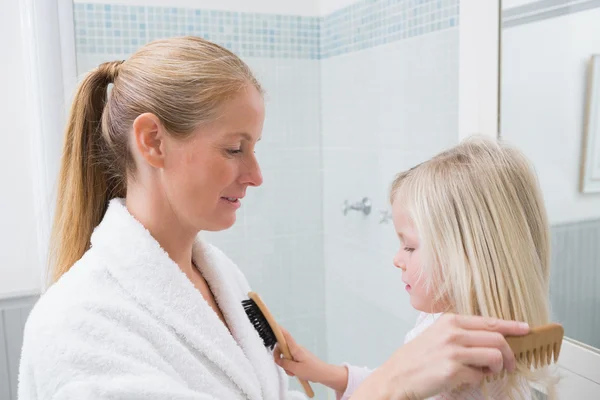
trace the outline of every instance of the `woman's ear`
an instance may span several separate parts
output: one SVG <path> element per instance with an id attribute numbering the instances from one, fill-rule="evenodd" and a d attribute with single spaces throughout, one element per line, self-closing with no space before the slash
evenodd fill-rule
<path id="1" fill-rule="evenodd" d="M 158 117 L 151 113 L 145 113 L 138 116 L 133 123 L 134 145 L 141 157 L 150 165 L 156 168 L 163 168 L 165 161 L 165 136 L 164 129 Z"/>

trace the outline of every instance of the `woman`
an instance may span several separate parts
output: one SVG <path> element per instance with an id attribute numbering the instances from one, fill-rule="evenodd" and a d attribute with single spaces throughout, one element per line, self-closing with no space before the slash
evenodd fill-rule
<path id="1" fill-rule="evenodd" d="M 301 399 L 302 394 L 287 391 L 287 378 L 272 358 L 240 306 L 250 288 L 240 271 L 222 252 L 197 238 L 198 231 L 228 229 L 235 221 L 237 211 L 248 187 L 262 184 L 262 176 L 253 150 L 262 133 L 264 109 L 261 87 L 248 68 L 234 53 L 199 38 L 185 37 L 152 42 L 124 62 L 105 63 L 85 77 L 76 94 L 66 134 L 52 244 L 53 284 L 37 303 L 26 324 L 19 382 L 19 398 L 24 399 L 234 399 Z M 422 339 L 400 349 L 388 362 L 364 382 L 355 399 L 389 399 L 420 398 L 457 384 L 478 382 L 487 370 L 514 369 L 515 360 L 501 334 L 524 334 L 529 329 L 514 323 L 477 318 L 447 317 L 431 328 Z M 489 356 L 481 358 L 475 348 L 487 348 Z"/>

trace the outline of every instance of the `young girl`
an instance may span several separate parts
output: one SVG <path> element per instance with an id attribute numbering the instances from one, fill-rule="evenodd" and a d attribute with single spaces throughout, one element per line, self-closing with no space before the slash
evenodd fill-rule
<path id="1" fill-rule="evenodd" d="M 522 153 L 502 143 L 480 137 L 472 138 L 397 176 L 392 185 L 390 200 L 392 205 L 393 220 L 401 245 L 392 263 L 399 268 L 413 307 L 421 312 L 414 329 L 407 334 L 405 343 L 413 339 L 445 312 L 467 315 L 477 315 L 524 321 L 535 327 L 549 322 L 549 229 L 541 193 L 533 170 Z M 349 399 L 358 385 L 371 371 L 349 365 L 337 366 L 326 364 L 295 343 L 288 335 L 295 362 L 282 359 L 279 350 L 275 352 L 276 361 L 287 373 L 327 385 L 338 393 L 338 399 Z M 516 373 L 478 387 L 447 391 L 434 399 L 531 399 L 529 381 L 540 378 L 544 371 L 536 375 L 520 365 Z"/>

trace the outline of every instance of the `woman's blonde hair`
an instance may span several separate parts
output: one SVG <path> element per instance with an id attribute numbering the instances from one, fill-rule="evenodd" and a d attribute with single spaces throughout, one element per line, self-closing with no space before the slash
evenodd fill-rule
<path id="1" fill-rule="evenodd" d="M 216 120 L 221 105 L 243 88 L 251 85 L 262 93 L 261 87 L 249 68 L 241 59 L 227 49 L 197 37 L 180 37 L 155 41 L 142 47 L 126 61 L 107 62 L 92 71 L 83 79 L 76 93 L 67 126 L 58 185 L 58 195 L 50 246 L 50 280 L 55 283 L 89 248 L 92 231 L 102 220 L 110 198 L 126 196 L 126 177 L 135 172 L 135 166 L 128 142 L 134 120 L 143 113 L 153 113 L 171 135 L 182 139 L 188 137 L 198 126 Z M 113 87 L 108 91 L 109 83 Z"/>
<path id="2" fill-rule="evenodd" d="M 533 168 L 521 152 L 499 141 L 473 136 L 456 146 L 397 176 L 391 187 L 391 203 L 400 202 L 407 211 L 419 234 L 421 255 L 425 258 L 422 277 L 435 300 L 449 305 L 449 311 L 461 314 L 486 316 L 527 322 L 533 327 L 549 322 L 549 303 L 550 251 L 549 228 L 541 191 Z M 539 379 L 521 366 L 518 372 L 528 380 Z M 516 388 L 516 381 L 512 378 L 508 384 Z M 519 396 L 513 389 L 513 397 Z"/>

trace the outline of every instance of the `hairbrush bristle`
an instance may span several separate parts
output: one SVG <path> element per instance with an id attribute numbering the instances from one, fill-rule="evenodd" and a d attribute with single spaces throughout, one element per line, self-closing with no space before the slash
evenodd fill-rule
<path id="1" fill-rule="evenodd" d="M 277 339 L 273 330 L 270 326 L 267 320 L 254 300 L 250 299 L 246 300 L 242 300 L 242 304 L 247 315 L 256 330 L 263 341 L 266 347 L 272 350 L 277 343 Z"/>

